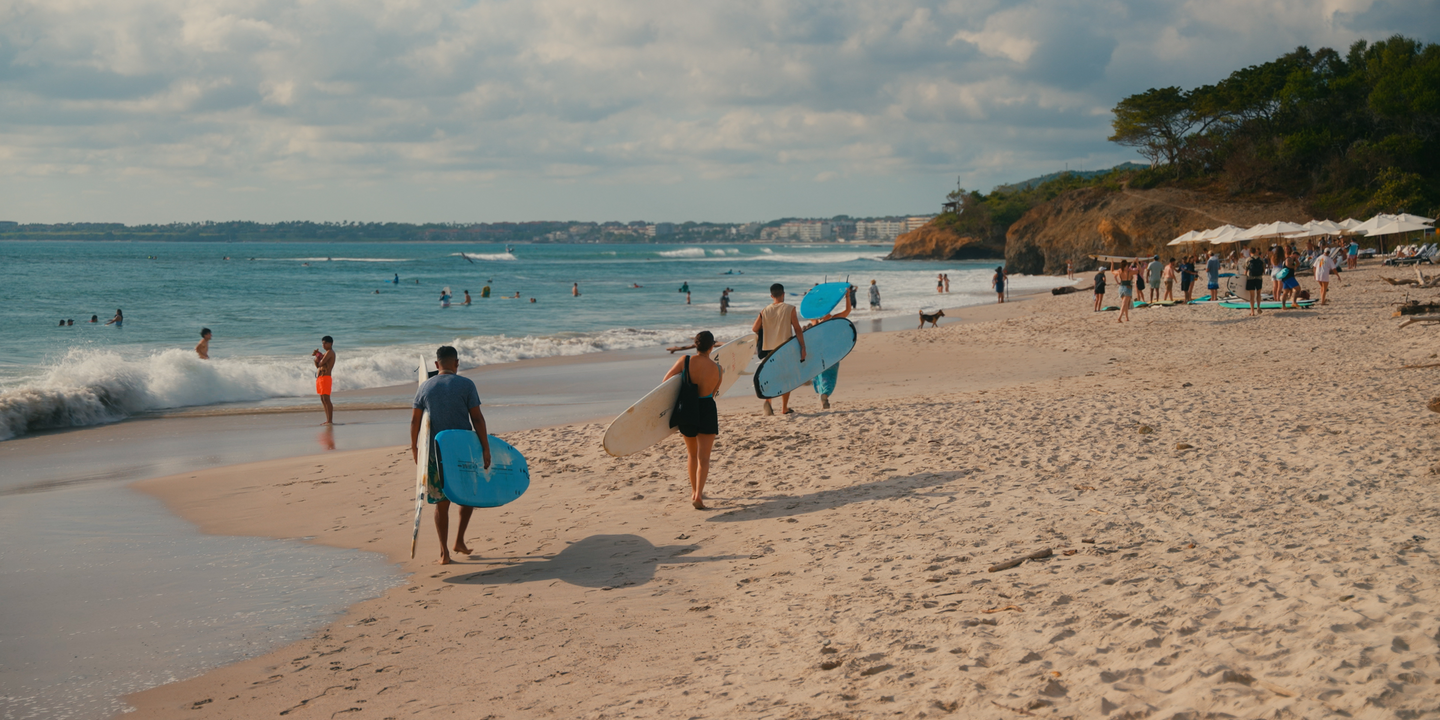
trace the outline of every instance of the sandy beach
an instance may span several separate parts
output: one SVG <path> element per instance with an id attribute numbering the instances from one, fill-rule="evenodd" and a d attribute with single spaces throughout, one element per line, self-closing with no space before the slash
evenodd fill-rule
<path id="1" fill-rule="evenodd" d="M 1408 290 L 1384 284 L 1378 262 L 1344 274 L 1328 308 L 1267 312 L 1259 318 L 1211 305 L 1137 309 L 1125 325 L 1112 313 L 1091 313 L 1089 292 L 963 310 L 939 328 L 867 334 L 842 365 L 831 412 L 807 389 L 796 392 L 792 417 L 764 417 L 753 397 L 723 398 L 707 512 L 691 510 L 678 437 L 630 458 L 610 458 L 599 446 L 604 422 L 500 433 L 531 460 L 532 488 L 509 507 L 477 511 L 468 539 L 475 554 L 441 568 L 428 513 L 417 560 L 408 558 L 414 470 L 401 437 L 393 447 L 231 466 L 142 482 L 136 486 L 210 534 L 288 538 L 382 553 L 411 574 L 407 583 L 359 605 L 316 635 L 260 657 L 128 697 L 138 717 L 852 718 L 865 717 L 1421 717 L 1440 713 L 1440 583 L 1435 415 L 1427 410 L 1440 369 L 1399 370 L 1436 356 L 1433 330 L 1389 318 Z M 990 573 L 999 563 L 1047 549 L 1052 555 Z"/>

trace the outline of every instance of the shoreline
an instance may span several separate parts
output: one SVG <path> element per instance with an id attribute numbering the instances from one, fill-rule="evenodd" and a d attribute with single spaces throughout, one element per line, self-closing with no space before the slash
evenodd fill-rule
<path id="1" fill-rule="evenodd" d="M 885 713 L 1011 716 L 1013 709 L 1071 714 L 1223 712 L 1239 715 L 1422 711 L 1435 703 L 1433 620 L 1440 562 L 1414 530 L 1440 517 L 1431 465 L 1437 445 L 1422 391 L 1440 372 L 1390 372 L 1431 352 L 1426 336 L 1379 323 L 1401 291 L 1381 286 L 1374 266 L 1347 274 L 1329 309 L 1269 313 L 1253 320 L 1212 305 L 1144 309 L 1128 327 L 1088 308 L 1088 293 L 1017 303 L 1011 318 L 869 337 L 845 363 L 834 411 L 816 414 L 813 393 L 797 392 L 798 416 L 761 418 L 752 399 L 726 401 L 710 494 L 718 510 L 698 514 L 683 504 L 683 455 L 672 441 L 622 460 L 602 456 L 596 423 L 506 433 L 532 460 L 533 488 L 513 506 L 477 515 L 472 557 L 445 569 L 406 557 L 408 467 L 394 446 L 330 457 L 318 472 L 302 458 L 137 483 L 209 534 L 263 534 L 384 552 L 413 573 L 408 584 L 361 603 L 318 634 L 274 652 L 126 698 L 147 717 L 224 717 L 306 709 L 310 714 L 448 712 L 611 717 L 754 714 L 763 707 L 778 717 Z M 992 574 L 987 565 L 1045 547 L 1055 556 Z M 279 480 L 302 469 L 316 477 L 279 492 Z"/>

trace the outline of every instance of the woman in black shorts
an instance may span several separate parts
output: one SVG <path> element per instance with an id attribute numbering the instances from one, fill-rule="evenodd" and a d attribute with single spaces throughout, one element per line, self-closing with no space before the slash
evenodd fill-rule
<path id="1" fill-rule="evenodd" d="M 722 369 L 708 355 L 716 343 L 711 331 L 702 331 L 694 337 L 696 354 L 680 358 L 665 376 L 664 381 L 688 371 L 690 381 L 696 385 L 699 400 L 691 412 L 687 413 L 677 428 L 684 437 L 688 458 L 688 473 L 692 488 L 692 505 L 697 509 L 707 509 L 703 502 L 703 490 L 708 476 L 711 454 L 718 431 L 718 413 L 713 396 L 721 382 Z"/>

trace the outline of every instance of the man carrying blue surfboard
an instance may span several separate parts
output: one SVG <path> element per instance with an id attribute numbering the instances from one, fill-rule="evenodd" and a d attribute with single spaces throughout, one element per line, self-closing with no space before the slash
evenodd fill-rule
<path id="1" fill-rule="evenodd" d="M 752 326 L 752 331 L 760 334 L 760 343 L 757 349 L 757 354 L 762 360 L 792 337 L 796 337 L 799 348 L 801 362 L 805 361 L 806 355 L 805 342 L 797 308 L 785 302 L 785 290 L 783 284 L 775 283 L 770 288 L 772 303 L 761 311 Z M 781 394 L 782 406 L 781 411 L 782 415 L 792 412 L 788 407 L 790 393 Z M 763 407 L 764 415 L 774 415 L 770 399 L 765 399 Z"/>
<path id="2" fill-rule="evenodd" d="M 410 431 L 412 459 L 418 463 L 420 432 L 423 416 L 428 412 L 430 417 L 429 436 L 424 440 L 433 445 L 435 434 L 445 430 L 474 430 L 482 447 L 484 468 L 491 468 L 491 456 L 485 420 L 480 410 L 478 391 L 473 381 L 458 375 L 458 353 L 453 346 L 441 346 L 436 352 L 436 363 L 439 373 L 421 385 L 414 399 Z M 451 502 L 444 493 L 442 476 L 437 464 L 436 453 L 430 452 L 426 483 L 426 502 L 435 506 L 435 524 L 441 547 L 440 564 L 449 564 L 451 560 L 448 545 L 448 513 Z M 463 540 L 473 511 L 472 507 L 460 506 L 459 523 L 453 549 L 457 553 L 468 555 L 472 552 Z"/>

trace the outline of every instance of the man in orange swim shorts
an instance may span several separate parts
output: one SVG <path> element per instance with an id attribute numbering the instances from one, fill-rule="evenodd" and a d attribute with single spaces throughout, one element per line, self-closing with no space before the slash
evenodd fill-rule
<path id="1" fill-rule="evenodd" d="M 333 406 L 330 398 L 333 380 L 332 374 L 336 359 L 336 354 L 333 350 L 333 338 L 329 335 L 322 337 L 323 353 L 317 348 L 312 355 L 317 371 L 316 390 L 321 400 L 325 413 L 326 418 L 325 425 L 333 425 Z"/>

